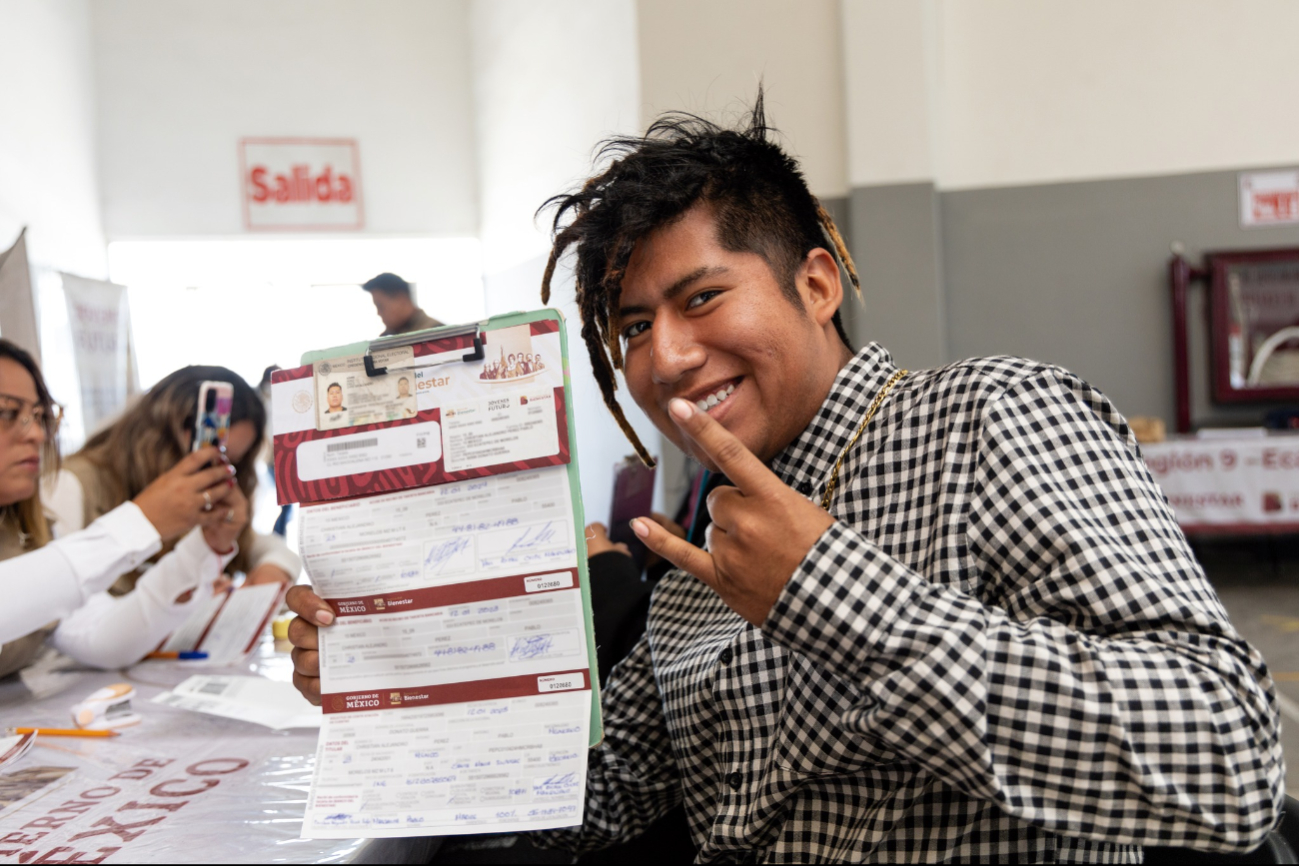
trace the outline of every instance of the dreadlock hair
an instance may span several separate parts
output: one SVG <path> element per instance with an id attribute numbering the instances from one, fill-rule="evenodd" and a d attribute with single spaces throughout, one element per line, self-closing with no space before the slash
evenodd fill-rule
<path id="1" fill-rule="evenodd" d="M 576 247 L 576 299 L 582 323 L 581 331 L 604 402 L 643 462 L 650 467 L 655 463 L 626 418 L 616 398 L 616 370 L 622 369 L 623 360 L 615 318 L 619 306 L 622 279 L 636 243 L 655 230 L 674 222 L 699 203 L 713 211 L 718 241 L 726 251 L 758 253 L 772 270 L 786 298 L 798 309 L 803 309 L 794 278 L 811 249 L 830 247 L 860 298 L 860 284 L 853 261 L 829 213 L 810 192 L 797 162 L 770 138 L 776 131 L 767 125 L 761 86 L 753 107 L 737 129 L 729 129 L 693 114 L 673 112 L 659 116 L 643 137 L 613 137 L 598 146 L 594 163 L 611 160 L 606 170 L 586 181 L 580 190 L 551 197 L 537 212 L 555 208 L 552 248 L 542 280 L 541 302 L 549 303 L 552 277 L 560 257 L 571 247 Z M 837 310 L 832 320 L 844 345 L 851 347 Z"/>

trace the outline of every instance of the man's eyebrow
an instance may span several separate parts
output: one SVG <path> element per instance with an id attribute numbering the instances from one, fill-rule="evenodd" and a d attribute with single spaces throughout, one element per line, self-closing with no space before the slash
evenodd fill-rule
<path id="1" fill-rule="evenodd" d="M 694 283 L 702 279 L 722 275 L 730 270 L 725 265 L 715 265 L 713 266 L 702 266 L 680 278 L 668 287 L 662 294 L 662 300 L 671 301 Z M 641 305 L 631 305 L 629 306 L 621 306 L 618 313 L 619 319 L 631 315 L 649 312 L 651 308 Z"/>

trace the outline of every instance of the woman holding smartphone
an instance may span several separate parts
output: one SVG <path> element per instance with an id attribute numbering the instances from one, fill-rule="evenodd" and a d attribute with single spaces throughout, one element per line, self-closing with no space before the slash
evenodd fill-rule
<path id="1" fill-rule="evenodd" d="M 124 571 L 134 567 L 158 550 L 164 542 L 219 519 L 234 490 L 233 471 L 214 448 L 180 459 L 137 494 L 79 532 L 63 533 L 55 540 L 40 497 L 40 479 L 57 471 L 59 459 L 55 438 L 61 416 L 31 355 L 9 341 L 0 338 L 0 596 L 6 600 L 0 611 L 0 676 L 11 674 L 31 663 L 51 635 L 60 635 L 60 618 L 70 616 L 98 596 Z"/>
<path id="2" fill-rule="evenodd" d="M 266 429 L 266 411 L 258 393 L 233 371 L 217 366 L 189 366 L 167 375 L 129 407 L 114 423 L 92 436 L 79 452 L 67 459 L 48 500 L 61 527 L 80 528 L 133 497 L 189 452 L 194 438 L 200 388 L 204 381 L 228 382 L 234 391 L 224 455 L 237 471 L 237 485 L 217 510 L 217 518 L 202 529 L 163 549 L 147 563 L 123 571 L 108 592 L 64 621 L 55 645 L 71 656 L 92 658 L 98 667 L 114 667 L 134 663 L 184 622 L 197 605 L 228 581 L 225 571 L 246 573 L 246 583 L 292 582 L 300 572 L 301 561 L 278 536 L 259 535 L 251 529 L 249 507 L 256 485 L 255 460 Z M 134 622 L 137 637 L 127 642 L 105 632 L 105 621 Z"/>

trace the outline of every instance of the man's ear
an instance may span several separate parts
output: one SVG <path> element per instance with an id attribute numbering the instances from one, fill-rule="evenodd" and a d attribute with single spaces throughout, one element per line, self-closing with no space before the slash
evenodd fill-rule
<path id="1" fill-rule="evenodd" d="M 818 247 L 809 251 L 798 274 L 799 289 L 809 314 L 819 326 L 824 327 L 830 323 L 843 302 L 843 289 L 837 260 L 824 248 Z"/>

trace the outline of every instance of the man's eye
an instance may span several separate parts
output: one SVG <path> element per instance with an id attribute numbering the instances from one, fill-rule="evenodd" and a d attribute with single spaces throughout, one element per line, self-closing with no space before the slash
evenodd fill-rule
<path id="1" fill-rule="evenodd" d="M 636 322 L 626 326 L 623 330 L 623 336 L 624 340 L 629 340 L 649 329 L 649 322 Z"/>
<path id="2" fill-rule="evenodd" d="M 691 297 L 686 305 L 688 309 L 697 307 L 705 303 L 721 293 L 720 290 L 705 290 Z"/>
<path id="3" fill-rule="evenodd" d="M 7 423 L 11 423 L 17 420 L 20 410 L 12 408 L 0 408 L 0 421 Z"/>

